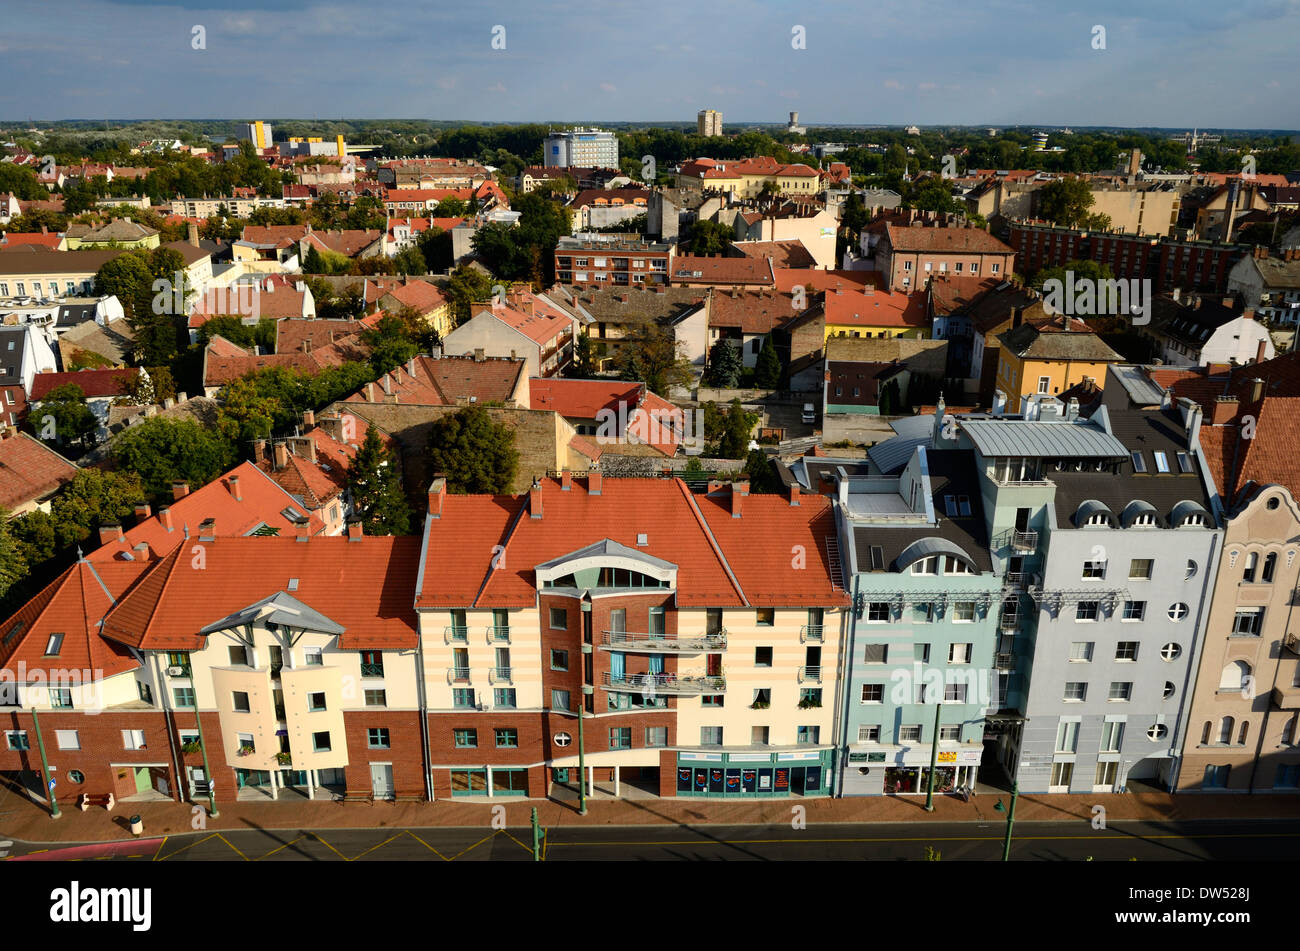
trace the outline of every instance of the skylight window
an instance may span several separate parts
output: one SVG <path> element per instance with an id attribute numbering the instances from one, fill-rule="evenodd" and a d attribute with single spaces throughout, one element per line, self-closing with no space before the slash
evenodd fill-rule
<path id="1" fill-rule="evenodd" d="M 1161 473 L 1170 473 L 1170 468 L 1167 455 L 1164 451 L 1155 451 L 1153 454 L 1155 461 L 1157 471 Z"/>
<path id="2" fill-rule="evenodd" d="M 1131 457 L 1134 470 L 1137 473 L 1145 473 L 1148 471 L 1145 459 L 1140 451 L 1135 451 L 1131 453 Z"/>
<path id="3" fill-rule="evenodd" d="M 61 649 L 65 634 L 61 633 L 51 633 L 44 655 L 45 656 L 59 656 Z"/>
<path id="4" fill-rule="evenodd" d="M 951 495 L 944 496 L 944 499 L 946 512 L 949 517 L 956 517 L 958 513 L 957 499 Z"/>
<path id="5" fill-rule="evenodd" d="M 1193 472 L 1190 454 L 1186 452 L 1177 452 L 1176 457 L 1180 473 L 1189 473 Z"/>

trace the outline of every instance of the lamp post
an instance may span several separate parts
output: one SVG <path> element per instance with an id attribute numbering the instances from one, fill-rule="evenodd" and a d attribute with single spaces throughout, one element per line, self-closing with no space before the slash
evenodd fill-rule
<path id="1" fill-rule="evenodd" d="M 1018 796 L 1018 782 L 1014 782 L 1011 801 L 1009 812 L 999 799 L 995 805 L 995 811 L 1008 813 L 1006 829 L 1004 841 L 1002 862 L 1008 862 L 1015 815 L 1015 809 Z"/>
<path id="2" fill-rule="evenodd" d="M 934 731 L 932 737 L 932 752 L 928 777 L 927 792 L 925 811 L 934 812 L 933 798 L 937 760 L 942 702 L 938 702 L 936 708 Z"/>
<path id="3" fill-rule="evenodd" d="M 59 818 L 61 814 L 54 791 L 54 781 L 51 776 L 42 735 L 40 728 L 37 710 L 33 707 L 32 714 L 34 729 L 37 738 L 39 754 L 41 759 L 45 789 L 50 805 L 50 818 Z"/>

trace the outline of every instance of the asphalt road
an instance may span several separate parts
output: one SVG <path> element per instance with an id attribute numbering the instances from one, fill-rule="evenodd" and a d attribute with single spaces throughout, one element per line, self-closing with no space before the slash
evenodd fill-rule
<path id="1" fill-rule="evenodd" d="M 927 845 L 940 852 L 943 861 L 999 861 L 1005 826 L 999 823 L 814 824 L 805 829 L 782 826 L 726 826 L 566 827 L 553 830 L 545 837 L 545 861 L 786 861 L 823 860 L 924 861 Z M 7 850 L 18 860 L 124 861 L 532 861 L 530 829 L 427 828 L 409 830 L 375 829 L 308 831 L 228 830 L 119 842 L 56 846 L 15 842 Z M 1300 820 L 1232 820 L 1179 823 L 1116 822 L 1096 831 L 1084 820 L 1066 822 L 1024 822 L 1017 824 L 1011 852 L 1012 861 L 1291 861 L 1300 846 Z"/>

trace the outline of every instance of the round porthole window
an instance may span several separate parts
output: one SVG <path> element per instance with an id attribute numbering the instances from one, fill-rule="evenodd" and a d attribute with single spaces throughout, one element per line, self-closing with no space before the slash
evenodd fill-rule
<path id="1" fill-rule="evenodd" d="M 1195 576 L 1198 570 L 1198 566 L 1195 560 L 1189 559 L 1187 563 L 1185 579 L 1189 579 Z"/>
<path id="2" fill-rule="evenodd" d="M 1147 734 L 1152 741 L 1159 741 L 1167 736 L 1168 730 L 1166 726 L 1162 724 L 1154 724 L 1148 729 Z"/>
<path id="3" fill-rule="evenodd" d="M 68 776 L 70 782 L 74 784 L 80 784 L 84 783 L 85 777 L 82 771 L 73 769 L 69 771 Z"/>
<path id="4" fill-rule="evenodd" d="M 556 746 L 561 747 L 566 747 L 570 745 L 572 741 L 571 735 L 566 732 L 560 732 L 554 735 L 553 740 Z"/>
<path id="5" fill-rule="evenodd" d="M 1280 504 L 1280 498 L 1277 496 L 1273 496 L 1268 499 L 1266 506 L 1269 510 L 1276 510 Z"/>
<path id="6" fill-rule="evenodd" d="M 1162 659 L 1168 662 L 1175 660 L 1181 653 L 1181 648 L 1178 644 L 1172 643 L 1168 643 L 1161 647 L 1160 654 Z"/>
<path id="7" fill-rule="evenodd" d="M 1163 699 L 1167 700 L 1173 697 L 1176 690 L 1175 684 L 1172 682 L 1166 682 L 1164 686 L 1163 695 Z"/>
<path id="8" fill-rule="evenodd" d="M 1168 618 L 1172 621 L 1180 621 L 1188 615 L 1189 611 L 1188 604 L 1179 602 L 1170 606 L 1168 610 Z"/>

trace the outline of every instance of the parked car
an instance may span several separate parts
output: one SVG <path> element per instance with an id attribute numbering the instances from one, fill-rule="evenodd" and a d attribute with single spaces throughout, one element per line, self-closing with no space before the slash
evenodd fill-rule
<path id="1" fill-rule="evenodd" d="M 813 424 L 816 420 L 816 411 L 813 403 L 804 403 L 802 413 L 802 422 L 805 424 Z"/>

